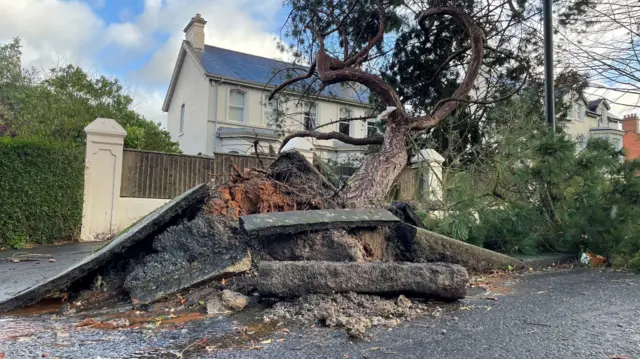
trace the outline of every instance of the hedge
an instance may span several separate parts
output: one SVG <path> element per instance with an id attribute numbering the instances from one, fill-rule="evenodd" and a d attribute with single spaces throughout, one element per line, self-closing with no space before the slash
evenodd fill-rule
<path id="1" fill-rule="evenodd" d="M 72 240 L 78 237 L 81 225 L 83 194 L 84 150 L 76 144 L 56 143 L 41 140 L 10 138 L 0 138 L 0 247 L 22 248 L 25 243 L 45 244 L 63 240 Z"/>

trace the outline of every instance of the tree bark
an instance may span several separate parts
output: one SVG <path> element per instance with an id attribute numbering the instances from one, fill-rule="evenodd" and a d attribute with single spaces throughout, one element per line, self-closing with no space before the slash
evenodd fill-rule
<path id="1" fill-rule="evenodd" d="M 401 124 L 403 119 L 397 119 L 393 122 L 389 122 L 384 135 L 384 141 L 380 152 L 365 156 L 362 165 L 352 177 L 349 182 L 346 189 L 346 200 L 351 204 L 357 207 L 367 207 L 374 206 L 386 197 L 392 186 L 395 180 L 406 165 L 408 158 L 407 148 L 405 142 L 405 138 L 409 131 L 408 126 Z"/>

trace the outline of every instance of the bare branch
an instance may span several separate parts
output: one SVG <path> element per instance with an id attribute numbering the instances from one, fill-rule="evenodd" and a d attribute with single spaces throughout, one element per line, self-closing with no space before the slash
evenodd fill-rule
<path id="1" fill-rule="evenodd" d="M 348 122 L 360 120 L 366 120 L 376 118 L 376 116 L 371 115 L 369 116 L 364 116 L 352 118 L 345 118 L 338 120 L 329 122 L 318 126 L 314 128 L 314 130 L 334 124 L 342 122 Z"/>
<path id="2" fill-rule="evenodd" d="M 316 66 L 316 62 L 314 61 L 309 68 L 306 74 L 298 76 L 289 80 L 284 82 L 275 88 L 270 94 L 268 98 L 270 102 L 276 94 L 281 91 L 288 86 L 294 83 L 311 77 L 313 74 L 315 70 Z"/>
<path id="3" fill-rule="evenodd" d="M 354 138 L 339 132 L 331 131 L 333 132 L 305 131 L 299 131 L 289 135 L 284 138 L 278 152 L 280 152 L 289 141 L 295 138 L 299 138 L 310 137 L 315 138 L 319 140 L 329 140 L 333 139 L 338 140 L 344 143 L 359 146 L 369 145 L 376 144 L 383 144 L 383 137 L 381 136 L 362 138 Z"/>

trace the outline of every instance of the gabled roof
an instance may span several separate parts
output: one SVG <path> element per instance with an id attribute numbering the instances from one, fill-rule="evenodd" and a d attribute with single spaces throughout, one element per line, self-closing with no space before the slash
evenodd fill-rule
<path id="1" fill-rule="evenodd" d="M 588 109 L 593 112 L 596 112 L 597 109 L 600 104 L 604 101 L 606 108 L 609 109 L 609 105 L 607 103 L 605 99 L 601 98 L 599 99 L 593 100 L 588 102 L 587 105 Z"/>
<path id="2" fill-rule="evenodd" d="M 163 111 L 167 111 L 175 87 L 175 83 L 186 54 L 195 56 L 205 76 L 212 77 L 219 77 L 231 82 L 235 81 L 257 85 L 263 85 L 268 88 L 272 88 L 291 78 L 307 72 L 307 67 L 297 65 L 263 57 L 252 55 L 217 47 L 206 45 L 203 51 L 195 51 L 187 41 L 183 41 L 179 56 L 163 106 Z M 359 88 L 355 92 L 349 85 L 339 84 L 329 85 L 321 91 L 321 96 L 351 102 L 367 104 L 369 93 L 367 89 Z M 302 92 L 311 84 L 312 88 L 319 89 L 320 83 L 316 80 L 314 84 L 312 78 L 287 87 L 287 91 Z"/>

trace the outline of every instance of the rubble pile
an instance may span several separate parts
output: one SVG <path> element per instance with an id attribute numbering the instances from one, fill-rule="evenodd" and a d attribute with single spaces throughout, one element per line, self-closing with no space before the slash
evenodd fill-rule
<path id="1" fill-rule="evenodd" d="M 403 321 L 409 321 L 424 314 L 430 314 L 434 311 L 438 313 L 439 308 L 419 299 L 413 301 L 401 294 L 396 298 L 386 298 L 374 295 L 370 295 L 347 292 L 348 293 L 306 295 L 292 300 L 278 302 L 264 314 L 264 321 L 268 322 L 272 321 L 291 320 L 308 325 L 320 323 L 329 327 L 344 327 L 350 336 L 360 339 L 364 338 L 366 329 L 370 327 L 395 327 Z"/>

